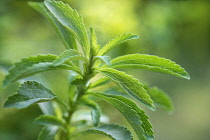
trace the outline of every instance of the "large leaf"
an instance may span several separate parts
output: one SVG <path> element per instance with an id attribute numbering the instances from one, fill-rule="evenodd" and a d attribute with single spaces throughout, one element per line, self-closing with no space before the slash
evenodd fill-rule
<path id="1" fill-rule="evenodd" d="M 64 128 L 65 128 L 65 126 L 64 122 L 61 122 L 63 121 L 59 119 L 55 116 L 47 115 L 42 115 L 40 116 L 33 121 L 37 124 L 43 125 L 47 125 L 48 127 L 48 125 L 61 127 Z"/>
<path id="2" fill-rule="evenodd" d="M 102 56 L 111 50 L 116 47 L 120 44 L 128 40 L 133 39 L 137 39 L 138 37 L 138 35 L 130 33 L 126 33 L 119 35 L 109 42 L 99 51 L 97 55 L 100 56 Z"/>
<path id="3" fill-rule="evenodd" d="M 55 66 L 54 67 L 52 62 L 56 59 L 56 57 L 58 56 L 49 54 L 50 55 L 44 55 L 32 56 L 27 58 L 23 58 L 21 61 L 22 62 L 15 63 L 14 67 L 13 67 L 9 70 L 9 74 L 5 77 L 4 83 L 3 81 L 3 86 L 5 86 L 15 81 L 28 76 L 41 72 L 45 71 L 54 70 L 60 70 L 64 69 L 67 70 L 71 70 L 75 71 L 79 73 L 81 73 L 80 69 L 76 67 L 72 64 L 67 62 L 61 65 Z"/>
<path id="4" fill-rule="evenodd" d="M 144 89 L 142 84 L 136 79 L 129 75 L 125 73 L 114 69 L 108 68 L 102 68 L 98 70 L 99 72 L 108 77 L 112 80 L 117 83 L 121 86 L 133 97 L 144 104 L 150 108 L 150 109 L 155 110 L 155 105 L 154 107 L 153 102 L 149 95 L 148 95 L 146 90 Z"/>
<path id="5" fill-rule="evenodd" d="M 113 95 L 109 95 L 100 93 L 88 93 L 90 94 L 100 98 L 108 102 L 117 108 L 127 120 L 130 124 L 134 130 L 140 140 L 151 139 L 153 139 L 154 138 L 152 129 L 151 129 L 152 127 L 149 121 L 148 122 L 148 117 L 143 110 L 138 107 L 134 102 L 129 99 L 122 96 Z"/>
<path id="6" fill-rule="evenodd" d="M 148 86 L 144 86 L 146 90 L 147 90 L 149 95 L 150 95 L 154 102 L 155 106 L 163 109 L 169 112 L 173 111 L 173 106 L 172 102 L 170 98 L 165 92 L 160 89 L 156 87 L 150 88 Z"/>
<path id="7" fill-rule="evenodd" d="M 56 95 L 55 95 L 48 89 L 39 83 L 38 83 L 34 81 L 28 81 L 21 84 L 17 92 L 18 93 L 13 95 L 8 98 L 4 105 L 5 108 L 14 107 L 21 109 L 19 108 L 25 108 L 33 104 L 50 101 L 53 100 L 57 99 Z"/>
<path id="8" fill-rule="evenodd" d="M 98 45 L 97 38 L 95 31 L 93 27 L 90 28 L 91 34 L 90 38 L 91 36 L 90 40 L 91 48 L 93 55 L 94 56 L 96 56 L 100 48 L 100 45 Z"/>
<path id="9" fill-rule="evenodd" d="M 78 52 L 79 51 L 72 49 L 70 49 L 65 51 L 57 57 L 53 63 L 54 67 L 55 66 L 59 65 L 65 62 L 66 61 L 77 60 L 81 60 L 87 63 L 88 63 L 88 59 L 82 56 L 82 54 Z"/>
<path id="10" fill-rule="evenodd" d="M 91 117 L 93 121 L 94 126 L 98 126 L 98 125 L 100 121 L 101 111 L 99 106 L 98 105 L 98 104 L 91 100 L 87 98 L 84 97 L 80 99 L 79 102 L 83 104 L 92 109 L 91 116 Z"/>
<path id="11" fill-rule="evenodd" d="M 113 139 L 114 140 L 133 140 L 133 137 L 131 133 L 126 127 L 114 124 L 106 124 L 93 128 L 86 130 L 85 133 L 92 133 L 101 134 L 109 137 Z"/>
<path id="12" fill-rule="evenodd" d="M 186 71 L 179 65 L 172 61 L 168 59 L 167 59 L 152 55 L 140 54 L 130 54 L 132 55 L 127 55 L 118 57 L 114 59 L 111 61 L 112 67 L 113 68 L 125 68 L 142 69 L 152 71 L 160 72 L 162 73 L 171 74 L 180 77 L 188 79 L 190 79 L 190 77 Z"/>
<path id="13" fill-rule="evenodd" d="M 83 22 L 82 16 L 78 14 L 76 10 L 73 10 L 69 5 L 62 3 L 64 2 L 58 1 L 52 1 L 48 0 L 44 2 L 46 6 L 50 11 L 57 19 L 58 21 L 68 29 L 74 33 L 83 47 L 84 50 L 86 54 L 86 56 L 88 56 L 90 52 L 90 46 L 88 40 L 88 36 L 86 31 L 85 26 Z"/>
<path id="14" fill-rule="evenodd" d="M 40 133 L 38 139 L 39 140 L 54 140 L 54 138 L 56 134 L 57 133 L 59 128 L 56 126 L 47 126 L 43 127 L 43 128 Z"/>
<path id="15" fill-rule="evenodd" d="M 73 48 L 76 49 L 77 47 L 75 38 L 71 31 L 70 31 L 59 22 L 53 15 L 45 6 L 43 2 L 29 2 L 29 5 L 33 7 L 36 10 L 42 14 L 52 25 L 56 31 L 63 42 L 67 49 Z"/>

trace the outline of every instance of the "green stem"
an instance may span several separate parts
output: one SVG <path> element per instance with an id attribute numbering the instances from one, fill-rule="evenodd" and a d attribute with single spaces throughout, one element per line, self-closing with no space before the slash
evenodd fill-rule
<path id="1" fill-rule="evenodd" d="M 74 95 L 78 97 L 75 100 L 75 101 L 70 100 L 72 101 L 69 104 L 68 113 L 67 117 L 65 117 L 66 124 L 67 128 L 67 135 L 66 133 L 68 140 L 72 139 L 71 138 L 71 134 L 70 130 L 71 126 L 71 120 L 73 115 L 76 110 L 78 105 L 77 101 L 84 95 L 87 89 L 87 87 L 86 87 L 88 82 L 93 76 L 93 72 L 92 68 L 93 64 L 92 61 L 93 57 L 91 56 L 89 63 L 85 71 L 86 71 L 83 76 L 83 85 L 78 86 L 78 94 Z M 64 139 L 62 138 L 61 140 L 64 140 L 65 138 Z"/>

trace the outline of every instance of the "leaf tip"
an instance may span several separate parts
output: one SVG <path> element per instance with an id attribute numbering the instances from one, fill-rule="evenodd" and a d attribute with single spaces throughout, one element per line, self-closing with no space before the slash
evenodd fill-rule
<path id="1" fill-rule="evenodd" d="M 153 111 L 156 111 L 156 108 L 153 103 L 149 108 Z"/>
<path id="2" fill-rule="evenodd" d="M 132 37 L 132 39 L 138 39 L 139 37 L 139 35 L 135 34 L 133 34 Z"/>
<path id="3" fill-rule="evenodd" d="M 185 78 L 188 80 L 192 79 L 191 78 L 189 74 L 187 72 Z"/>
<path id="4" fill-rule="evenodd" d="M 183 78 L 189 80 L 191 79 L 190 75 L 185 71 L 184 72 L 181 76 Z"/>

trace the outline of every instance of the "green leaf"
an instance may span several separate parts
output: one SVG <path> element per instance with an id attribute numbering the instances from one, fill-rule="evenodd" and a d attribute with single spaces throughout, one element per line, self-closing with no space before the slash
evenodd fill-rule
<path id="1" fill-rule="evenodd" d="M 95 61 L 99 59 L 103 61 L 104 62 L 109 66 L 111 65 L 110 60 L 111 60 L 109 56 L 95 56 L 94 58 L 93 56 L 93 61 Z"/>
<path id="2" fill-rule="evenodd" d="M 101 134 L 109 137 L 113 139 L 114 140 L 133 140 L 133 137 L 131 133 L 126 127 L 114 124 L 106 124 L 93 128 L 86 130 L 85 133 L 92 133 Z"/>
<path id="3" fill-rule="evenodd" d="M 93 95 L 102 99 L 106 101 L 116 107 L 122 114 L 125 117 L 132 127 L 140 140 L 152 139 L 154 138 L 152 129 L 151 129 L 152 127 L 149 121 L 148 122 L 148 117 L 142 109 L 141 109 L 131 100 L 122 96 L 114 95 L 109 95 L 101 93 L 87 93 Z"/>
<path id="4" fill-rule="evenodd" d="M 56 19 L 53 15 L 45 6 L 43 2 L 28 2 L 31 7 L 32 7 L 44 16 L 50 23 L 54 28 L 55 30 L 56 31 L 63 42 L 67 49 L 73 48 L 76 49 L 77 47 L 75 38 L 73 34 Z"/>
<path id="5" fill-rule="evenodd" d="M 54 66 L 57 66 L 67 61 L 77 60 L 81 60 L 87 63 L 89 62 L 87 58 L 83 57 L 81 53 L 76 50 L 72 49 L 70 49 L 65 51 L 57 57 L 53 63 Z"/>
<path id="6" fill-rule="evenodd" d="M 120 35 L 119 35 L 109 42 L 99 51 L 97 55 L 100 56 L 102 56 L 111 50 L 116 47 L 120 44 L 123 43 L 128 40 L 133 39 L 137 39 L 139 36 L 135 34 L 129 33 L 125 33 Z"/>
<path id="7" fill-rule="evenodd" d="M 42 115 L 40 116 L 33 121 L 37 124 L 43 125 L 47 125 L 56 126 L 60 127 L 65 128 L 65 124 L 62 122 L 63 121 L 59 119 L 55 116 L 47 115 Z"/>
<path id="8" fill-rule="evenodd" d="M 90 28 L 91 34 L 90 38 L 91 36 L 90 41 L 91 47 L 93 54 L 93 56 L 96 56 L 100 48 L 100 45 L 98 45 L 97 37 L 95 31 L 93 27 Z"/>
<path id="9" fill-rule="evenodd" d="M 91 117 L 93 121 L 94 126 L 98 126 L 98 125 L 100 121 L 101 113 L 100 106 L 99 108 L 98 104 L 91 100 L 87 98 L 84 97 L 80 99 L 79 102 L 83 104 L 92 109 L 91 116 Z"/>
<path id="10" fill-rule="evenodd" d="M 34 74 L 45 71 L 54 70 L 72 70 L 77 72 L 81 74 L 81 70 L 73 65 L 74 64 L 66 62 L 65 64 L 64 64 L 56 66 L 53 66 L 53 63 L 52 63 L 56 58 L 58 56 L 49 54 L 47 55 L 43 55 L 33 56 L 26 58 L 24 58 L 20 61 L 22 62 L 15 63 L 15 65 L 9 70 L 9 74 L 6 76 L 4 81 L 3 82 L 3 86 L 5 86 L 9 84 L 22 78 L 27 77 Z"/>
<path id="11" fill-rule="evenodd" d="M 50 101 L 56 99 L 56 95 L 55 95 L 48 89 L 39 83 L 38 83 L 34 81 L 28 81 L 21 84 L 21 85 L 18 90 L 17 93 L 9 97 L 4 105 L 5 108 L 14 107 L 21 109 L 19 108 L 25 108 L 33 104 Z"/>
<path id="12" fill-rule="evenodd" d="M 101 78 L 91 83 L 90 82 L 89 88 L 94 88 L 105 85 L 110 82 L 110 78 L 104 77 L 102 78 Z"/>
<path id="13" fill-rule="evenodd" d="M 73 114 L 71 122 L 74 123 L 76 123 L 82 121 L 86 121 L 88 126 L 89 126 L 89 129 L 92 125 L 92 119 L 90 115 L 90 109 L 82 108 L 84 109 L 80 109 L 74 112 L 76 113 Z M 109 119 L 106 115 L 102 114 L 101 113 L 100 122 L 103 123 L 108 123 L 109 121 Z"/>
<path id="14" fill-rule="evenodd" d="M 89 56 L 90 50 L 90 46 L 88 40 L 89 40 L 88 37 L 85 27 L 84 23 L 83 22 L 82 16 L 78 14 L 76 10 L 73 10 L 69 5 L 62 3 L 64 2 L 58 1 L 54 1 L 46 0 L 44 2 L 46 6 L 50 11 L 57 19 L 61 24 L 74 33 L 83 47 L 84 52 L 85 50 L 86 56 Z"/>
<path id="15" fill-rule="evenodd" d="M 112 68 L 127 68 L 142 69 L 146 70 L 159 72 L 163 73 L 170 74 L 180 77 L 188 79 L 190 79 L 190 77 L 188 73 L 179 65 L 172 61 L 168 59 L 167 59 L 152 55 L 140 54 L 130 54 L 132 55 L 127 55 L 118 57 L 114 59 L 111 61 L 112 65 Z"/>
<path id="16" fill-rule="evenodd" d="M 172 112 L 173 110 L 173 106 L 172 102 L 170 98 L 165 92 L 160 89 L 156 87 L 150 88 L 147 86 L 145 86 L 145 88 L 148 92 L 149 96 L 150 95 L 154 102 L 155 106 L 163 109 L 169 112 Z"/>
<path id="17" fill-rule="evenodd" d="M 115 82 L 121 86 L 133 97 L 144 104 L 150 108 L 150 109 L 155 110 L 155 105 L 154 107 L 153 102 L 149 95 L 148 95 L 146 90 L 144 89 L 142 84 L 136 79 L 129 75 L 123 72 L 115 70 L 116 69 L 106 68 L 102 68 L 97 70 L 99 71 L 99 72 L 108 77 Z"/>
<path id="18" fill-rule="evenodd" d="M 43 127 L 43 128 L 40 133 L 38 139 L 39 140 L 54 140 L 54 138 L 56 134 L 57 133 L 59 128 L 56 126 L 47 126 Z"/>

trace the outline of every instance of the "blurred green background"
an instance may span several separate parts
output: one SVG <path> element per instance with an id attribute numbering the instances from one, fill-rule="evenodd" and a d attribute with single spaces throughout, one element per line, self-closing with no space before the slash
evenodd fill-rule
<path id="1" fill-rule="evenodd" d="M 139 40 L 133 40 L 116 49 L 110 53 L 112 59 L 118 55 L 133 53 L 143 53 L 161 56 L 173 60 L 185 68 L 191 76 L 190 81 L 167 75 L 157 73 L 142 71 L 127 71 L 140 79 L 140 81 L 148 83 L 153 86 L 158 86 L 170 95 L 174 103 L 175 110 L 171 115 L 159 109 L 153 112 L 145 108 L 147 113 L 154 128 L 156 140 L 209 140 L 210 134 L 210 108 L 210 60 L 210 2 L 202 0 L 103 0 L 63 0 L 79 11 L 83 15 L 87 30 L 91 25 L 95 28 L 99 38 L 99 43 L 102 45 L 118 34 L 126 32 L 132 32 L 140 35 Z M 7 70 L 13 63 L 19 61 L 22 57 L 27 57 L 31 55 L 52 53 L 57 54 L 61 53 L 65 48 L 55 33 L 53 29 L 41 15 L 27 5 L 27 0 L 0 0 L 0 84 L 2 82 Z M 20 110 L 14 109 L 4 109 L 3 104 L 7 96 L 14 93 L 18 85 L 15 83 L 5 88 L 0 88 L 0 140 L 36 140 L 41 127 L 33 123 L 33 119 L 41 114 L 41 110 L 36 105 L 29 108 Z M 65 87 L 67 84 L 65 77 L 66 73 L 60 72 L 49 72 L 42 74 L 38 74 L 35 78 L 40 81 L 44 79 L 54 92 L 62 96 L 66 91 Z M 128 125 L 119 113 L 112 114 L 114 108 L 111 106 L 104 108 L 104 112 L 110 115 L 110 121 L 113 122 Z M 85 138 L 93 140 L 90 135 Z M 106 140 L 108 138 L 102 137 L 100 139 Z"/>

